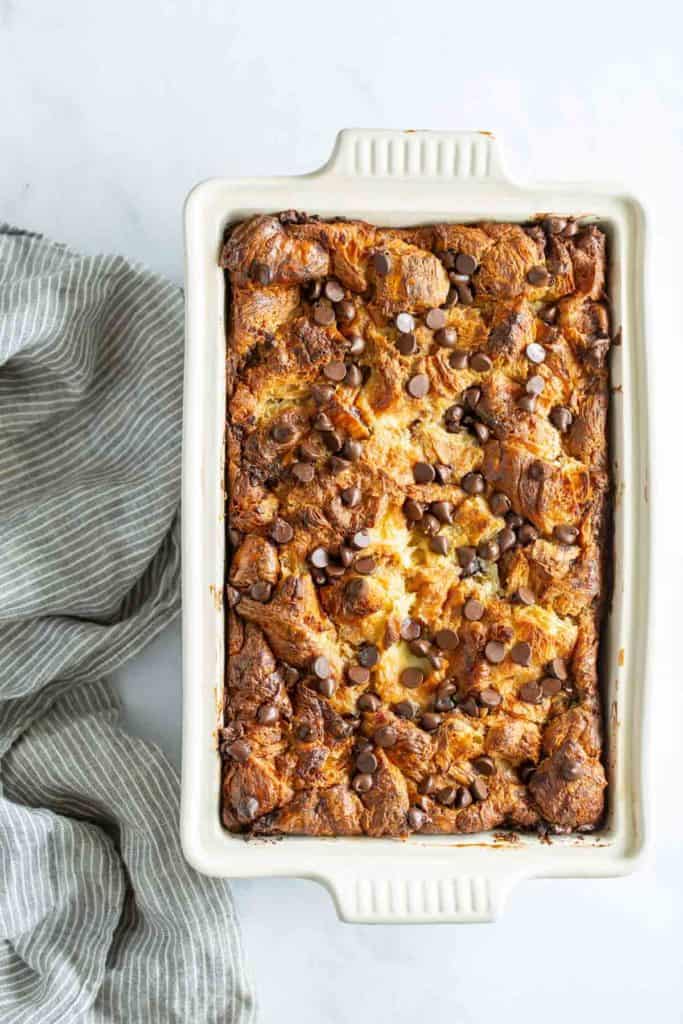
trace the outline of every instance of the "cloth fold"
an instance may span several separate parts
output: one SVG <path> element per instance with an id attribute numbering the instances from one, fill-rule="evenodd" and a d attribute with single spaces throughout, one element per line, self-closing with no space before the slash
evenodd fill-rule
<path id="1" fill-rule="evenodd" d="M 118 257 L 84 257 L 29 233 L 5 227 L 0 228 L 0 1019 L 8 1024 L 206 1022 L 249 1024 L 255 1019 L 254 997 L 245 970 L 231 895 L 226 882 L 200 876 L 184 862 L 178 840 L 178 779 L 161 751 L 119 729 L 116 701 L 102 678 L 132 657 L 178 613 L 180 598 L 179 514 L 183 320 L 182 297 L 177 287 Z"/>

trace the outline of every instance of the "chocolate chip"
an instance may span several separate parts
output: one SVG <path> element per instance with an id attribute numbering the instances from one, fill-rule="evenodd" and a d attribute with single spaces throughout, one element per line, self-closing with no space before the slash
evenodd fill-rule
<path id="1" fill-rule="evenodd" d="M 245 740 L 237 739 L 226 748 L 226 752 L 236 763 L 245 763 L 249 758 L 251 754 L 251 749 L 250 744 Z"/>
<path id="2" fill-rule="evenodd" d="M 471 305 L 474 301 L 474 296 L 470 286 L 465 283 L 457 283 L 455 286 L 457 291 L 458 297 L 461 304 L 467 306 Z"/>
<path id="3" fill-rule="evenodd" d="M 326 570 L 328 577 L 335 579 L 343 576 L 346 568 L 342 565 L 336 563 L 330 562 L 327 567 Z"/>
<path id="4" fill-rule="evenodd" d="M 480 705 L 488 709 L 492 709 L 498 707 L 502 702 L 502 696 L 494 687 L 488 687 L 479 692 L 477 699 Z"/>
<path id="5" fill-rule="evenodd" d="M 257 718 L 259 723 L 265 725 L 274 725 L 279 719 L 279 711 L 276 705 L 271 703 L 267 703 L 260 706 L 257 713 Z"/>
<path id="6" fill-rule="evenodd" d="M 584 773 L 583 768 L 580 763 L 572 759 L 565 757 L 561 762 L 559 766 L 559 772 L 562 778 L 566 781 L 573 781 L 581 777 Z"/>
<path id="7" fill-rule="evenodd" d="M 403 504 L 402 508 L 404 515 L 409 522 L 418 522 L 423 518 L 424 512 L 422 507 L 413 499 L 406 499 Z"/>
<path id="8" fill-rule="evenodd" d="M 528 523 L 524 523 L 519 529 L 517 535 L 519 543 L 525 546 L 535 541 L 538 537 L 538 532 L 532 524 Z"/>
<path id="9" fill-rule="evenodd" d="M 406 700 L 405 701 L 401 701 L 394 705 L 393 709 L 395 714 L 399 717 L 408 720 L 414 719 L 417 713 L 418 708 L 413 702 Z"/>
<path id="10" fill-rule="evenodd" d="M 455 350 L 449 358 L 449 364 L 454 369 L 462 370 L 467 368 L 469 363 L 469 356 L 468 352 L 461 350 Z"/>
<path id="11" fill-rule="evenodd" d="M 455 287 L 450 287 L 445 301 L 443 304 L 445 308 L 451 308 L 457 304 L 459 300 L 459 298 Z"/>
<path id="12" fill-rule="evenodd" d="M 411 618 L 406 618 L 401 623 L 399 632 L 402 639 L 406 641 L 412 641 L 419 639 L 422 630 L 419 622 Z"/>
<path id="13" fill-rule="evenodd" d="M 403 670 L 400 675 L 400 683 L 405 687 L 411 689 L 417 688 L 423 683 L 425 676 L 423 671 L 416 667 L 410 667 Z"/>
<path id="14" fill-rule="evenodd" d="M 239 591 L 235 588 L 229 585 L 226 588 L 226 594 L 229 608 L 235 608 L 241 599 L 241 595 Z"/>
<path id="15" fill-rule="evenodd" d="M 333 307 L 327 300 L 321 299 L 313 306 L 313 318 L 316 323 L 321 326 L 327 326 L 335 322 L 335 315 Z"/>
<path id="16" fill-rule="evenodd" d="M 462 546 L 457 549 L 456 553 L 458 561 L 461 567 L 464 568 L 471 562 L 476 559 L 476 551 L 474 547 L 468 546 Z"/>
<path id="17" fill-rule="evenodd" d="M 475 771 L 482 775 L 489 777 L 494 775 L 496 771 L 495 764 L 491 757 L 483 755 L 477 758 L 472 761 L 472 765 Z"/>
<path id="18" fill-rule="evenodd" d="M 363 556 L 356 559 L 354 563 L 354 569 L 360 574 L 365 576 L 373 574 L 377 567 L 375 559 L 370 556 Z"/>
<path id="19" fill-rule="evenodd" d="M 364 339 L 359 335 L 355 335 L 348 339 L 350 343 L 348 350 L 350 355 L 355 356 L 361 355 L 365 351 L 366 343 Z"/>
<path id="20" fill-rule="evenodd" d="M 537 681 L 531 681 L 524 684 L 520 689 L 519 696 L 522 701 L 535 704 L 540 702 L 542 698 L 542 694 L 541 687 Z"/>
<path id="21" fill-rule="evenodd" d="M 330 380 L 338 383 L 342 381 L 346 375 L 347 370 L 345 364 L 340 361 L 333 361 L 323 366 L 323 373 L 326 378 Z"/>
<path id="22" fill-rule="evenodd" d="M 410 333 L 399 335 L 396 344 L 397 349 L 401 354 L 406 356 L 413 355 L 417 350 L 417 343 L 414 334 Z"/>
<path id="23" fill-rule="evenodd" d="M 458 253 L 455 260 L 455 269 L 460 274 L 471 275 L 475 272 L 477 264 L 475 259 L 470 255 L 463 253 Z"/>
<path id="24" fill-rule="evenodd" d="M 356 308 L 353 301 L 345 299 L 337 303 L 335 308 L 337 317 L 337 319 L 350 324 L 356 317 Z M 364 347 L 364 341 L 360 350 L 361 352 Z"/>
<path id="25" fill-rule="evenodd" d="M 322 282 L 319 280 L 314 280 L 309 282 L 305 287 L 306 296 L 309 301 L 313 302 L 322 296 Z"/>
<path id="26" fill-rule="evenodd" d="M 562 684 L 560 680 L 550 676 L 542 678 L 540 685 L 544 697 L 551 697 L 560 692 L 562 688 Z"/>
<path id="27" fill-rule="evenodd" d="M 392 262 L 391 257 L 386 253 L 378 252 L 373 255 L 373 263 L 376 274 L 383 276 L 387 275 L 391 272 Z"/>
<path id="28" fill-rule="evenodd" d="M 500 547 L 498 542 L 493 539 L 489 539 L 480 543 L 477 548 L 477 553 L 478 557 L 486 561 L 496 562 L 500 556 Z"/>
<path id="29" fill-rule="evenodd" d="M 540 395 L 543 391 L 545 386 L 545 381 L 540 375 L 536 374 L 528 379 L 525 386 L 526 391 L 529 395 L 536 396 Z"/>
<path id="30" fill-rule="evenodd" d="M 258 815 L 260 808 L 259 801 L 254 797 L 250 796 L 242 799 L 238 802 L 236 810 L 239 818 L 246 821 L 253 821 Z"/>
<path id="31" fill-rule="evenodd" d="M 563 524 L 563 525 L 554 526 L 553 533 L 554 538 L 563 544 L 568 545 L 574 544 L 578 537 L 579 532 L 577 528 L 570 525 Z"/>
<path id="32" fill-rule="evenodd" d="M 425 712 L 420 719 L 420 724 L 423 729 L 431 732 L 437 730 L 442 721 L 442 717 L 440 714 L 432 712 Z"/>
<path id="33" fill-rule="evenodd" d="M 430 513 L 425 515 L 421 521 L 422 530 L 429 536 L 434 536 L 439 532 L 440 524 L 436 517 Z"/>
<path id="34" fill-rule="evenodd" d="M 434 466 L 437 482 L 443 485 L 446 485 L 451 482 L 453 474 L 452 467 L 441 463 L 436 463 Z"/>
<path id="35" fill-rule="evenodd" d="M 465 492 L 470 495 L 476 495 L 485 492 L 485 480 L 482 474 L 478 472 L 469 472 L 460 480 L 460 485 Z"/>
<path id="36" fill-rule="evenodd" d="M 561 406 L 555 406 L 551 411 L 549 417 L 552 424 L 562 433 L 567 432 L 571 426 L 573 421 L 573 417 L 571 412 L 568 408 Z"/>
<path id="37" fill-rule="evenodd" d="M 288 687 L 294 686 L 300 677 L 300 673 L 294 666 L 286 665 L 284 668 L 283 674 L 285 683 Z"/>
<path id="38" fill-rule="evenodd" d="M 309 483 L 314 479 L 315 473 L 315 469 L 310 463 L 302 462 L 294 462 L 291 467 L 291 473 L 296 480 L 301 483 Z"/>
<path id="39" fill-rule="evenodd" d="M 455 801 L 457 793 L 457 787 L 453 786 L 445 786 L 436 793 L 436 800 L 444 806 L 452 806 Z"/>
<path id="40" fill-rule="evenodd" d="M 476 778 L 469 787 L 473 799 L 480 802 L 484 800 L 488 797 L 489 793 L 488 787 L 482 779 Z"/>
<path id="41" fill-rule="evenodd" d="M 345 377 L 343 382 L 345 386 L 356 388 L 361 386 L 363 382 L 363 375 L 361 369 L 355 363 L 348 366 Z"/>
<path id="42" fill-rule="evenodd" d="M 521 666 L 527 666 L 530 664 L 532 651 L 530 644 L 526 642 L 518 642 L 511 648 L 510 655 L 513 662 Z"/>
<path id="43" fill-rule="evenodd" d="M 418 831 L 423 827 L 427 820 L 427 816 L 424 811 L 417 807 L 411 807 L 408 812 L 407 819 L 409 827 L 414 831 Z"/>
<path id="44" fill-rule="evenodd" d="M 312 670 L 315 676 L 320 680 L 328 678 L 330 675 L 331 669 L 328 660 L 323 656 L 317 656 L 312 663 Z"/>
<path id="45" fill-rule="evenodd" d="M 441 347 L 448 349 L 454 349 L 457 343 L 458 337 L 457 331 L 451 327 L 442 327 L 441 329 L 437 330 L 434 336 L 435 342 Z"/>
<path id="46" fill-rule="evenodd" d="M 375 730 L 373 737 L 375 744 L 381 748 L 390 748 L 396 744 L 398 737 L 396 730 L 392 725 L 384 725 Z"/>
<path id="47" fill-rule="evenodd" d="M 489 505 L 492 512 L 495 516 L 503 517 L 511 508 L 511 503 L 509 498 L 502 492 L 494 492 L 489 499 Z"/>
<path id="48" fill-rule="evenodd" d="M 318 406 L 322 406 L 328 404 L 334 395 L 334 389 L 327 385 L 322 385 L 314 384 L 311 388 L 311 396 Z"/>
<path id="49" fill-rule="evenodd" d="M 362 773 L 355 776 L 352 782 L 352 785 L 355 791 L 362 794 L 367 792 L 372 788 L 374 781 L 372 775 L 363 773 Z"/>
<path id="50" fill-rule="evenodd" d="M 269 535 L 274 542 L 278 544 L 285 544 L 290 542 L 294 535 L 294 531 L 290 524 L 281 518 L 277 518 L 270 527 Z"/>
<path id="51" fill-rule="evenodd" d="M 430 381 L 428 376 L 423 373 L 418 373 L 409 379 L 406 386 L 408 393 L 415 398 L 423 398 L 429 393 L 430 387 Z"/>
<path id="52" fill-rule="evenodd" d="M 469 790 L 465 787 L 460 787 L 457 792 L 455 802 L 456 808 L 463 809 L 471 805 L 472 801 L 472 796 Z"/>
<path id="53" fill-rule="evenodd" d="M 447 538 L 441 534 L 433 537 L 430 541 L 430 549 L 435 553 L 442 556 L 447 555 L 449 550 L 449 543 Z"/>
<path id="54" fill-rule="evenodd" d="M 320 456 L 312 438 L 310 438 L 305 440 L 299 445 L 298 454 L 300 460 L 306 462 L 317 462 Z"/>
<path id="55" fill-rule="evenodd" d="M 545 231 L 549 234 L 559 234 L 563 232 L 567 225 L 567 221 L 565 218 L 554 216 L 550 216 L 543 219 L 542 224 Z"/>
<path id="56" fill-rule="evenodd" d="M 463 400 L 466 406 L 471 409 L 475 409 L 481 400 L 482 394 L 481 388 L 473 386 L 466 389 L 463 393 Z"/>
<path id="57" fill-rule="evenodd" d="M 322 547 L 318 547 L 312 550 L 308 556 L 308 561 L 314 568 L 323 569 L 328 565 L 329 557 L 327 550 Z"/>
<path id="58" fill-rule="evenodd" d="M 350 539 L 350 543 L 353 548 L 357 550 L 363 549 L 369 546 L 370 542 L 370 538 L 367 530 L 360 530 L 353 534 Z"/>
<path id="59" fill-rule="evenodd" d="M 418 640 L 410 642 L 409 646 L 412 653 L 419 657 L 427 657 L 430 650 L 430 644 L 428 640 L 424 639 L 418 639 Z"/>
<path id="60" fill-rule="evenodd" d="M 348 439 L 344 442 L 341 453 L 343 458 L 349 461 L 354 462 L 358 461 L 361 457 L 362 453 L 362 445 L 357 441 Z"/>
<path id="61" fill-rule="evenodd" d="M 557 318 L 558 310 L 556 306 L 549 305 L 539 311 L 538 315 L 541 320 L 548 325 L 554 324 Z"/>
<path id="62" fill-rule="evenodd" d="M 470 358 L 470 367 L 477 372 L 489 372 L 492 368 L 492 361 L 489 356 L 481 352 L 474 352 Z"/>
<path id="63" fill-rule="evenodd" d="M 479 717 L 479 707 L 474 697 L 470 696 L 463 701 L 459 706 L 459 710 L 470 717 Z"/>
<path id="64" fill-rule="evenodd" d="M 548 663 L 547 670 L 548 674 L 558 679 L 563 682 L 567 681 L 568 677 L 568 672 L 566 663 L 564 659 L 558 657 L 553 659 Z"/>
<path id="65" fill-rule="evenodd" d="M 514 595 L 514 599 L 517 603 L 529 606 L 536 604 L 536 598 L 534 592 L 528 587 L 521 585 Z"/>
<path id="66" fill-rule="evenodd" d="M 484 652 L 486 659 L 493 664 L 498 664 L 502 662 L 505 656 L 505 647 L 501 642 L 492 640 L 487 642 Z"/>
<path id="67" fill-rule="evenodd" d="M 436 645 L 440 650 L 447 651 L 451 651 L 457 648 L 459 641 L 458 634 L 453 630 L 445 628 L 436 632 L 434 639 Z"/>
<path id="68" fill-rule="evenodd" d="M 575 220 L 569 219 L 566 226 L 562 232 L 562 236 L 567 238 L 575 236 L 579 230 L 579 225 Z"/>
<path id="69" fill-rule="evenodd" d="M 358 661 L 363 667 L 370 668 L 374 667 L 379 662 L 379 652 L 377 646 L 370 644 L 364 644 L 359 650 L 357 656 Z"/>
<path id="70" fill-rule="evenodd" d="M 471 427 L 475 435 L 480 442 L 480 443 L 484 444 L 489 440 L 490 432 L 487 426 L 483 423 L 475 420 Z"/>
<path id="71" fill-rule="evenodd" d="M 543 363 L 546 357 L 546 352 L 544 347 L 540 344 L 536 342 L 532 342 L 527 345 L 525 352 L 529 361 L 535 364 L 539 364 Z"/>
<path id="72" fill-rule="evenodd" d="M 270 268 L 267 264 L 254 260 L 251 266 L 251 278 L 263 286 L 268 286 L 272 280 L 272 273 Z"/>
<path id="73" fill-rule="evenodd" d="M 370 673 L 368 669 L 360 665 L 353 665 L 348 668 L 346 673 L 349 684 L 354 686 L 359 685 L 364 685 L 368 683 L 370 678 Z"/>
<path id="74" fill-rule="evenodd" d="M 357 705 L 359 709 L 369 712 L 374 712 L 378 710 L 381 705 L 380 699 L 376 694 L 370 693 L 364 693 L 358 698 Z"/>
<path id="75" fill-rule="evenodd" d="M 513 530 L 509 527 L 505 527 L 499 532 L 497 536 L 500 552 L 502 554 L 511 549 L 517 544 L 517 538 Z"/>
<path id="76" fill-rule="evenodd" d="M 339 551 L 339 558 L 343 567 L 348 568 L 351 564 L 355 556 L 353 550 L 345 545 L 341 545 Z"/>
<path id="77" fill-rule="evenodd" d="M 342 489 L 340 493 L 341 499 L 344 505 L 350 508 L 357 507 L 361 502 L 361 491 L 359 487 L 355 485 Z"/>
<path id="78" fill-rule="evenodd" d="M 465 603 L 463 607 L 463 616 L 469 621 L 480 621 L 484 614 L 484 605 L 478 600 L 474 598 L 469 598 Z"/>
<path id="79" fill-rule="evenodd" d="M 446 321 L 446 316 L 443 310 L 439 308 L 432 308 L 427 313 L 425 319 L 426 326 L 433 331 L 438 331 L 445 327 Z"/>
<path id="80" fill-rule="evenodd" d="M 271 431 L 271 436 L 278 444 L 284 444 L 290 441 L 294 435 L 294 430 L 289 424 L 276 424 Z"/>
<path id="81" fill-rule="evenodd" d="M 340 303 L 344 298 L 344 290 L 340 283 L 336 279 L 332 278 L 324 284 L 324 294 L 332 303 Z"/>
<path id="82" fill-rule="evenodd" d="M 408 334 L 414 331 L 415 327 L 415 321 L 413 316 L 406 312 L 401 312 L 396 316 L 395 323 L 396 327 L 401 333 Z"/>
<path id="83" fill-rule="evenodd" d="M 550 279 L 548 272 L 543 266 L 533 266 L 527 273 L 526 278 L 528 283 L 534 286 L 546 285 Z"/>
<path id="84" fill-rule="evenodd" d="M 533 395 L 523 394 L 517 401 L 516 406 L 521 410 L 532 414 L 536 408 L 536 399 Z"/>
<path id="85" fill-rule="evenodd" d="M 421 484 L 434 482 L 435 477 L 435 470 L 430 464 L 423 462 L 416 462 L 413 467 L 413 475 L 415 482 Z"/>
<path id="86" fill-rule="evenodd" d="M 377 757 L 369 750 L 365 750 L 360 753 L 355 762 L 357 770 L 364 773 L 372 774 L 377 771 L 379 763 Z"/>
<path id="87" fill-rule="evenodd" d="M 265 603 L 269 601 L 272 593 L 272 584 L 266 581 L 260 580 L 251 585 L 249 592 L 251 599 L 260 603 Z"/>
<path id="88" fill-rule="evenodd" d="M 348 462 L 342 458 L 336 455 L 332 455 L 329 460 L 328 464 L 330 472 L 335 477 L 348 468 Z M 338 442 L 338 435 L 334 434 L 330 434 L 330 444 Z"/>
<path id="89" fill-rule="evenodd" d="M 322 679 L 321 678 L 318 684 L 318 691 L 323 697 L 329 698 L 333 695 L 336 689 L 336 683 L 332 678 L 329 677 Z"/>
<path id="90" fill-rule="evenodd" d="M 441 524 L 451 524 L 453 521 L 453 515 L 454 507 L 452 502 L 448 501 L 438 501 L 430 503 L 430 513 L 436 517 Z"/>
<path id="91" fill-rule="evenodd" d="M 535 774 L 536 766 L 533 761 L 528 760 L 521 763 L 518 767 L 518 774 L 521 781 L 526 784 L 530 781 L 531 777 Z"/>

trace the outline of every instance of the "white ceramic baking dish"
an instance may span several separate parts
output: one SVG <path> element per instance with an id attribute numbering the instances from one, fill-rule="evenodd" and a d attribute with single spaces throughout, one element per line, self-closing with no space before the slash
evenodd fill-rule
<path id="1" fill-rule="evenodd" d="M 204 874 L 231 877 L 291 876 L 317 880 L 329 887 L 342 919 L 359 922 L 466 922 L 494 920 L 513 884 L 530 877 L 615 876 L 632 871 L 643 854 L 647 828 L 644 754 L 650 564 L 649 451 L 644 302 L 644 217 L 640 204 L 617 189 L 592 185 L 518 185 L 505 177 L 496 140 L 486 133 L 414 132 L 353 130 L 340 132 L 330 161 L 316 173 L 299 177 L 206 181 L 190 192 L 185 209 L 187 301 L 183 473 L 183 747 L 181 828 L 183 849 L 189 862 Z M 225 225 L 251 215 L 294 207 L 325 216 L 339 214 L 389 226 L 486 219 L 524 221 L 540 212 L 583 214 L 598 219 L 608 233 L 611 265 L 609 288 L 615 325 L 622 327 L 622 345 L 612 349 L 611 437 L 615 488 L 615 582 L 604 653 L 603 676 L 610 807 L 604 828 L 590 835 L 553 838 L 551 842 L 525 835 L 506 838 L 493 834 L 392 839 L 291 837 L 247 842 L 225 831 L 219 818 L 220 766 L 216 745 L 224 667 L 223 620 L 224 532 L 225 302 L 223 275 L 217 261 Z"/>

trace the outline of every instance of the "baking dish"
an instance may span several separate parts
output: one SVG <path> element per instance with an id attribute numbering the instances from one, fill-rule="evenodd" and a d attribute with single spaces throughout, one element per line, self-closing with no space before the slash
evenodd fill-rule
<path id="1" fill-rule="evenodd" d="M 181 831 L 184 854 L 194 867 L 207 874 L 229 877 L 291 876 L 314 879 L 328 886 L 342 919 L 359 922 L 469 922 L 495 919 L 514 883 L 529 877 L 615 876 L 632 871 L 644 853 L 647 830 L 644 753 L 650 568 L 649 451 L 644 307 L 644 214 L 638 202 L 616 189 L 595 185 L 518 185 L 505 177 L 496 140 L 486 133 L 409 132 L 352 130 L 340 132 L 331 158 L 321 170 L 301 177 L 207 181 L 190 192 L 185 209 L 187 303 L 183 469 L 183 743 Z M 527 220 L 538 213 L 582 214 L 600 221 L 608 236 L 610 255 L 609 291 L 615 326 L 621 327 L 622 344 L 612 347 L 611 443 L 615 505 L 614 591 L 606 627 L 602 669 L 609 792 L 607 819 L 599 832 L 542 839 L 535 835 L 413 836 L 409 839 L 287 837 L 279 841 L 244 840 L 227 832 L 220 823 L 220 762 L 216 744 L 224 671 L 224 618 L 222 605 L 224 558 L 225 294 L 217 257 L 226 224 L 253 215 L 292 207 L 327 216 L 339 214 L 393 227 L 441 221 Z"/>

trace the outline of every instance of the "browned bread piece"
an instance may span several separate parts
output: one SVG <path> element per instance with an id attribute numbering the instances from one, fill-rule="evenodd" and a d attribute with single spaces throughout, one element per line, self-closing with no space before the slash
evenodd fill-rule
<path id="1" fill-rule="evenodd" d="M 229 830 L 262 834 L 405 836 L 410 833 L 463 833 L 503 826 L 565 831 L 595 827 L 603 812 L 604 787 L 597 663 L 609 521 L 609 470 L 607 438 L 609 320 L 605 298 L 605 237 L 597 226 L 551 217 L 530 226 L 505 223 L 450 224 L 395 230 L 340 219 L 328 222 L 291 211 L 241 222 L 228 233 L 220 260 L 229 282 L 227 476 L 230 551 L 227 575 L 228 651 L 222 736 L 224 823 Z"/>

